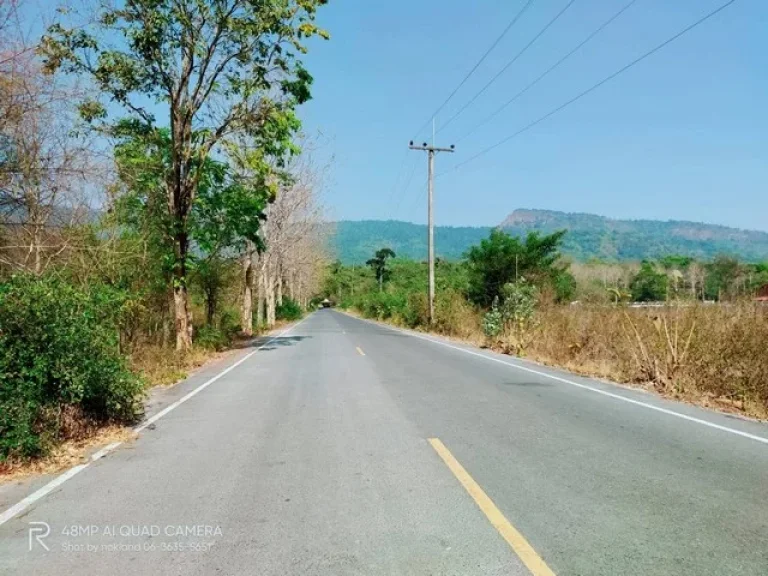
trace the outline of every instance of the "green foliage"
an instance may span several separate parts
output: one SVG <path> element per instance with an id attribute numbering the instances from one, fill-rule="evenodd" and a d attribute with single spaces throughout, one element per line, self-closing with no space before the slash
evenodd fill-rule
<path id="1" fill-rule="evenodd" d="M 560 276 L 560 288 L 566 297 L 572 285 L 564 275 L 565 267 L 559 263 L 560 255 L 559 250 L 565 231 L 556 232 L 543 237 L 534 232 L 529 234 L 524 241 L 496 229 L 491 231 L 490 236 L 471 248 L 466 255 L 469 273 L 469 298 L 478 305 L 488 307 L 496 297 L 502 296 L 502 288 L 507 284 L 525 276 L 535 283 L 554 283 L 555 287 Z"/>
<path id="2" fill-rule="evenodd" d="M 29 457 L 44 453 L 54 442 L 67 434 L 64 414 L 73 408 L 84 418 L 99 422 L 132 422 L 141 414 L 143 383 L 128 370 L 118 348 L 118 330 L 125 300 L 124 295 L 106 287 L 93 287 L 86 293 L 56 278 L 33 278 L 19 276 L 0 286 L 0 460 L 10 456 Z"/>
<path id="3" fill-rule="evenodd" d="M 493 301 L 490 310 L 483 315 L 482 324 L 483 332 L 487 338 L 494 338 L 498 336 L 502 333 L 504 326 L 504 319 L 501 310 L 499 309 L 498 296 Z"/>
<path id="4" fill-rule="evenodd" d="M 276 319 L 288 321 L 295 321 L 300 319 L 303 315 L 303 311 L 300 305 L 295 301 L 287 297 L 283 297 L 282 304 L 279 304 L 276 308 Z"/>
<path id="5" fill-rule="evenodd" d="M 520 278 L 517 282 L 505 284 L 502 291 L 503 299 L 500 309 L 505 334 L 509 336 L 515 353 L 523 354 L 533 335 L 533 331 L 537 324 L 535 315 L 538 302 L 539 294 L 537 287 L 529 282 L 524 278 Z"/>
<path id="6" fill-rule="evenodd" d="M 668 255 L 660 258 L 658 263 L 666 270 L 685 270 L 695 261 L 691 256 L 677 255 Z"/>
<path id="7" fill-rule="evenodd" d="M 214 255 L 200 261 L 195 268 L 192 277 L 194 285 L 198 286 L 202 292 L 205 303 L 206 315 L 206 322 L 209 326 L 214 324 L 222 293 L 227 287 L 232 285 L 238 277 L 239 270 L 236 262 Z"/>
<path id="8" fill-rule="evenodd" d="M 737 281 L 742 272 L 742 267 L 737 259 L 723 255 L 718 255 L 715 259 L 706 266 L 707 270 L 707 275 L 705 285 L 705 295 L 708 299 L 719 300 L 725 296 L 729 296 L 734 290 Z"/>
<path id="9" fill-rule="evenodd" d="M 197 329 L 196 334 L 195 345 L 204 349 L 220 351 L 225 349 L 231 345 L 233 337 L 233 333 L 229 330 L 209 324 L 205 324 Z"/>
<path id="10" fill-rule="evenodd" d="M 409 316 L 409 312 L 407 308 L 408 300 L 405 294 L 401 293 L 379 292 L 373 292 L 364 295 L 357 301 L 356 305 L 366 317 L 374 318 L 380 320 L 385 320 L 397 317 Z"/>
<path id="11" fill-rule="evenodd" d="M 663 301 L 667 298 L 668 284 L 668 278 L 663 272 L 657 272 L 652 262 L 648 261 L 643 261 L 640 269 L 630 282 L 630 290 L 634 301 L 643 302 Z"/>
<path id="12" fill-rule="evenodd" d="M 100 131 L 123 142 L 121 175 L 135 193 L 161 196 L 144 202 L 153 217 L 143 220 L 152 226 L 170 270 L 176 305 L 177 349 L 186 350 L 191 344 L 187 325 L 189 318 L 187 282 L 193 241 L 210 253 L 240 237 L 258 242 L 256 233 L 271 183 L 297 149 L 293 139 L 301 126 L 294 109 L 310 98 L 311 75 L 304 69 L 300 58 L 307 52 L 306 41 L 313 36 L 328 37 L 314 23 L 316 11 L 327 0 L 272 0 L 265 2 L 244 2 L 237 0 L 134 0 L 127 3 L 103 4 L 93 25 L 71 29 L 55 23 L 41 40 L 39 48 L 47 73 L 61 71 L 88 79 L 95 90 L 78 106 L 82 117 Z M 149 106 L 159 105 L 168 111 L 169 129 L 159 126 Z M 227 152 L 237 161 L 238 178 L 233 178 L 226 164 L 212 160 Z M 238 156 L 230 140 L 246 137 L 251 152 Z M 132 169 L 125 180 L 126 156 Z"/>
<path id="13" fill-rule="evenodd" d="M 259 232 L 272 191 L 261 180 L 243 177 L 235 173 L 227 163 L 209 158 L 194 163 L 199 180 L 188 220 L 186 226 L 192 239 L 203 252 L 214 253 L 226 247 L 237 246 L 248 240 L 261 247 Z M 173 262 L 173 239 L 176 223 L 166 207 L 166 185 L 173 168 L 171 135 L 167 128 L 136 136 L 131 130 L 118 141 L 114 151 L 120 177 L 127 187 L 126 193 L 119 198 L 116 214 L 121 225 L 150 232 L 156 245 L 167 253 L 162 260 L 168 268 Z"/>
<path id="14" fill-rule="evenodd" d="M 389 247 L 402 258 L 415 261 L 427 259 L 427 229 L 425 225 L 419 225 L 406 222 L 390 220 L 386 221 L 366 220 L 364 221 L 341 221 L 333 224 L 333 233 L 330 237 L 331 250 L 341 262 L 347 265 L 363 265 L 373 252 L 382 247 Z M 490 227 L 450 227 L 436 226 L 435 231 L 435 248 L 437 257 L 452 260 L 459 260 L 469 246 L 477 243 L 489 233 Z"/>
<path id="15" fill-rule="evenodd" d="M 700 260 L 710 260 L 720 253 L 731 254 L 746 262 L 764 261 L 768 252 L 768 233 L 691 222 L 667 221 L 619 221 L 588 214 L 569 214 L 561 212 L 537 210 L 516 211 L 501 227 L 510 235 L 523 238 L 532 230 L 544 235 L 565 229 L 569 231 L 563 240 L 561 252 L 576 261 L 585 262 L 595 258 L 612 262 L 639 261 L 643 259 L 661 259 L 670 255 L 680 255 Z M 382 246 L 390 246 L 400 257 L 418 260 L 424 259 L 427 252 L 427 226 L 398 221 L 342 221 L 335 223 L 331 249 L 344 264 L 363 263 L 374 250 Z M 469 248 L 488 236 L 492 227 L 458 227 L 436 226 L 435 232 L 437 256 L 457 261 Z"/>
<path id="16" fill-rule="evenodd" d="M 577 291 L 577 282 L 573 274 L 566 270 L 559 270 L 553 274 L 551 281 L 552 287 L 554 291 L 554 297 L 556 302 L 561 303 L 572 301 Z"/>
<path id="17" fill-rule="evenodd" d="M 183 114 L 177 119 L 182 122 L 193 120 L 202 136 L 194 145 L 203 152 L 228 129 L 258 130 L 267 133 L 266 141 L 275 145 L 294 104 L 307 101 L 312 78 L 300 63 L 299 56 L 306 53 L 305 40 L 316 35 L 327 38 L 327 33 L 314 25 L 315 12 L 326 0 L 279 0 L 268 2 L 246 2 L 198 0 L 136 0 L 129 3 L 105 7 L 100 13 L 95 27 L 66 28 L 58 24 L 51 26 L 40 43 L 46 70 L 53 72 L 58 70 L 91 77 L 98 93 L 119 104 L 143 128 L 152 126 L 155 119 L 146 107 L 146 102 L 164 102 Z M 90 121 L 104 120 L 108 112 L 101 101 L 89 97 L 80 106 L 83 117 Z M 287 97 L 287 102 L 270 97 L 270 90 Z M 225 105 L 214 111 L 211 101 Z M 212 113 L 224 109 L 223 115 Z"/>
<path id="18" fill-rule="evenodd" d="M 383 288 L 383 283 L 388 280 L 391 275 L 391 271 L 387 267 L 387 260 L 390 258 L 395 258 L 395 252 L 389 248 L 383 248 L 378 250 L 377 250 L 373 258 L 369 259 L 366 263 L 373 271 L 379 286 L 380 292 Z"/>

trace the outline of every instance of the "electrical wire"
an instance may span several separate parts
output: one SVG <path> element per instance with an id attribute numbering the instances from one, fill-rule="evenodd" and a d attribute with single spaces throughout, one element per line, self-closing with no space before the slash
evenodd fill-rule
<path id="1" fill-rule="evenodd" d="M 581 42 L 551 66 L 544 72 L 526 86 L 486 118 L 458 139 L 456 143 L 463 141 L 477 130 L 489 122 L 519 98 L 562 64 L 606 28 L 634 4 L 638 1 L 632 0 L 618 11 L 591 33 Z"/>
<path id="2" fill-rule="evenodd" d="M 554 109 L 528 124 L 516 132 L 488 147 L 466 160 L 459 163 L 452 169 L 442 173 L 442 175 L 460 168 L 524 133 L 545 120 L 553 116 L 636 65 L 657 52 L 716 15 L 737 1 L 729 0 L 666 40 L 590 87 Z"/>
<path id="3" fill-rule="evenodd" d="M 470 106 L 502 75 L 543 35 L 547 32 L 552 25 L 577 1 L 575 0 L 569 0 L 565 7 L 558 12 L 534 37 L 531 41 L 527 44 L 478 92 L 463 106 L 452 116 L 438 128 L 437 132 L 443 130 L 450 124 Z"/>
<path id="4" fill-rule="evenodd" d="M 535 0 L 527 0 L 526 4 L 516 14 L 501 33 L 494 41 L 472 68 L 464 77 L 443 102 L 419 129 L 412 140 L 415 140 L 418 136 L 432 121 L 437 115 L 448 103 L 458 91 L 474 73 L 482 63 L 495 48 L 532 4 Z"/>

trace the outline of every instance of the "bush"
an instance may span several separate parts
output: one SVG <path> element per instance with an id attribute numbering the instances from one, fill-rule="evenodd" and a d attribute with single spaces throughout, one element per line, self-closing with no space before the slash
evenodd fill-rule
<path id="1" fill-rule="evenodd" d="M 666 300 L 668 284 L 668 277 L 662 272 L 657 272 L 654 267 L 653 263 L 647 261 L 643 261 L 640 269 L 630 282 L 630 289 L 633 299 L 639 302 L 661 301 Z"/>
<path id="2" fill-rule="evenodd" d="M 484 314 L 482 321 L 483 334 L 489 339 L 496 338 L 502 331 L 504 319 L 502 314 L 498 306 L 498 296 L 493 300 L 491 309 Z"/>
<path id="3" fill-rule="evenodd" d="M 277 305 L 275 314 L 277 320 L 294 321 L 301 319 L 303 312 L 301 306 L 296 302 L 290 298 L 284 297 L 281 305 Z"/>
<path id="4" fill-rule="evenodd" d="M 118 330 L 123 300 L 121 293 L 100 286 L 86 292 L 55 278 L 15 277 L 0 287 L 0 461 L 12 457 L 29 457 L 42 454 L 56 442 L 71 436 L 72 415 L 96 423 L 136 421 L 142 410 L 143 382 L 129 370 L 119 351 Z"/>
<path id="5" fill-rule="evenodd" d="M 220 351 L 229 347 L 232 342 L 232 332 L 218 327 L 206 324 L 197 329 L 194 342 L 196 346 L 204 349 Z"/>
<path id="6" fill-rule="evenodd" d="M 395 317 L 403 318 L 407 313 L 407 301 L 405 295 L 400 293 L 377 292 L 373 292 L 364 295 L 358 302 L 357 306 L 364 316 L 381 320 L 386 320 Z"/>

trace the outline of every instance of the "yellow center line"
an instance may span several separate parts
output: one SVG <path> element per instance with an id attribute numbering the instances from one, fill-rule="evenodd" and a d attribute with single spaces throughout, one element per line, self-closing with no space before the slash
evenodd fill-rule
<path id="1" fill-rule="evenodd" d="M 431 438 L 427 440 L 473 499 L 480 509 L 534 576 L 556 576 L 552 571 L 519 531 L 515 529 L 493 502 L 438 438 Z"/>
<path id="2" fill-rule="evenodd" d="M 365 354 L 360 347 L 356 347 L 357 352 L 362 356 L 365 356 Z"/>

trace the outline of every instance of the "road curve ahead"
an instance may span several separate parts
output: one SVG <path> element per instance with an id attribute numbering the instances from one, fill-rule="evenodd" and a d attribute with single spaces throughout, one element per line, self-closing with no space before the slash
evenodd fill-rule
<path id="1" fill-rule="evenodd" d="M 0 525 L 0 575 L 117 575 L 139 574 L 299 576 L 394 575 L 696 575 L 768 575 L 768 426 L 721 415 L 425 336 L 409 334 L 323 309 L 257 351 L 206 370 L 165 394 L 150 411 L 166 411 L 133 442 L 126 443 L 57 485 L 43 497 L 34 494 Z M 0 490 L 0 514 L 12 504 Z"/>

